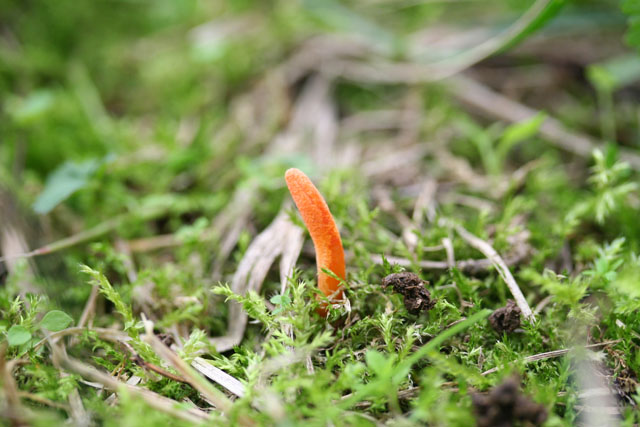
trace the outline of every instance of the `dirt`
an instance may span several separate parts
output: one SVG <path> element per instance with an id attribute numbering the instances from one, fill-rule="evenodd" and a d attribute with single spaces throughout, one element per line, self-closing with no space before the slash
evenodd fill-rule
<path id="1" fill-rule="evenodd" d="M 634 396 L 638 390 L 638 380 L 636 374 L 631 369 L 627 367 L 618 372 L 613 383 L 615 389 L 620 399 L 627 404 L 631 404 L 633 407 L 638 406 Z"/>
<path id="2" fill-rule="evenodd" d="M 393 286 L 393 291 L 404 296 L 404 304 L 407 310 L 412 314 L 419 314 L 434 307 L 436 300 L 432 298 L 429 292 L 426 288 L 427 282 L 421 279 L 416 273 L 404 272 L 402 273 L 394 273 L 387 276 L 382 280 L 382 286 L 385 287 Z"/>
<path id="3" fill-rule="evenodd" d="M 542 425 L 547 418 L 548 414 L 544 405 L 535 403 L 528 397 L 521 394 L 520 387 L 520 378 L 516 375 L 509 377 L 501 384 L 495 387 L 486 394 L 475 393 L 471 395 L 478 427 L 506 427 L 518 425 L 528 425 L 537 426 Z"/>
<path id="4" fill-rule="evenodd" d="M 160 340 L 162 343 L 169 347 L 170 346 L 174 343 L 174 337 L 171 335 L 167 333 L 157 333 L 156 335 Z"/>
<path id="5" fill-rule="evenodd" d="M 520 326 L 521 322 L 520 315 L 521 317 L 521 310 L 513 300 L 508 300 L 506 306 L 495 310 L 489 317 L 489 322 L 494 330 L 501 334 L 505 332 L 510 333 L 516 330 Z"/>

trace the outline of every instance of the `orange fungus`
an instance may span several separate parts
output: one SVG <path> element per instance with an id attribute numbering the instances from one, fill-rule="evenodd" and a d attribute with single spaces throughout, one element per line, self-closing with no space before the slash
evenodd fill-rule
<path id="1" fill-rule="evenodd" d="M 318 274 L 318 286 L 321 292 L 335 302 L 344 299 L 340 281 L 321 271 L 325 269 L 331 271 L 334 275 L 344 280 L 346 276 L 345 269 L 344 251 L 337 226 L 325 200 L 309 178 L 300 170 L 293 168 L 286 171 L 285 178 L 288 188 L 294 201 L 309 232 L 315 248 Z"/>

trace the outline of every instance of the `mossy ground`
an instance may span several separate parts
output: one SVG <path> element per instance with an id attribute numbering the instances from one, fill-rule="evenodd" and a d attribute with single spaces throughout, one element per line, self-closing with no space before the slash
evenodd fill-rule
<path id="1" fill-rule="evenodd" d="M 511 124 L 466 108 L 447 80 L 422 82 L 392 75 L 386 83 L 368 73 L 380 60 L 429 61 L 447 52 L 445 43 L 429 54 L 418 42 L 434 28 L 475 40 L 472 28 L 490 37 L 524 12 L 515 2 L 496 2 L 490 6 L 380 2 L 375 8 L 366 2 L 258 2 L 138 1 L 56 2 L 0 0 L 0 223 L 5 261 L 0 271 L 0 419 L 9 424 L 51 425 L 66 420 L 85 425 L 185 425 L 210 412 L 208 423 L 276 425 L 473 425 L 472 393 L 486 391 L 517 371 L 525 394 L 548 410 L 547 425 L 572 425 L 595 404 L 609 402 L 626 425 L 638 423 L 637 373 L 640 369 L 640 232 L 637 164 L 624 156 L 638 151 L 637 60 L 622 42 L 626 18 L 609 2 L 570 3 L 544 29 L 473 67 L 466 75 L 543 114 Z M 315 266 L 309 239 L 299 248 L 302 225 L 284 187 L 284 170 L 293 166 L 304 169 L 318 185 L 338 223 L 347 256 L 347 296 L 351 306 L 333 309 L 326 321 L 316 313 Z M 486 317 L 513 297 L 500 274 L 456 227 L 461 227 L 493 246 L 505 261 L 536 317 L 510 334 L 497 334 Z M 239 399 L 218 385 L 194 385 L 195 373 L 183 371 L 164 356 L 144 328 L 150 326 L 187 363 L 200 355 L 245 385 L 246 394 Z M 402 271 L 419 273 L 436 303 L 428 312 L 409 314 L 400 295 L 380 285 L 385 275 Z M 566 124 L 569 133 L 590 136 L 601 148 L 582 155 L 563 149 L 540 128 L 547 114 Z M 235 318 L 229 300 L 239 301 L 250 318 L 241 344 L 219 354 L 208 338 L 224 336 Z M 121 382 L 137 377 L 134 391 L 120 389 L 115 405 L 100 379 L 82 372 L 89 365 Z M 609 400 L 585 401 L 584 377 L 597 377 L 610 388 Z M 281 217 L 284 234 L 268 235 L 262 250 L 255 239 Z M 292 274 L 278 263 L 286 254 L 299 256 Z M 9 258 L 36 247 L 47 247 L 49 254 Z M 135 391 L 153 390 L 156 407 Z M 233 283 L 259 291 L 238 295 Z M 622 72 L 610 58 L 626 58 Z M 263 268 L 265 280 L 248 281 Z M 568 348 L 564 354 L 530 357 Z"/>

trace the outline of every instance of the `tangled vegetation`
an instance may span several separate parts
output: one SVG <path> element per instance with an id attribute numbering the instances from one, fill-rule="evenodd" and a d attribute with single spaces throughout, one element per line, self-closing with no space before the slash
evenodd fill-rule
<path id="1" fill-rule="evenodd" d="M 637 375 L 640 370 L 640 237 L 638 171 L 640 167 L 638 2 L 540 0 L 523 2 L 310 1 L 92 1 L 0 0 L 0 420 L 9 425 L 54 425 L 67 420 L 74 425 L 463 425 L 571 425 L 591 419 L 592 425 L 639 424 Z M 346 260 L 346 280 L 324 268 L 322 279 L 343 286 L 345 299 L 331 305 L 318 289 L 314 249 L 285 184 L 285 170 L 295 167 L 307 173 L 325 198 L 340 232 Z"/>

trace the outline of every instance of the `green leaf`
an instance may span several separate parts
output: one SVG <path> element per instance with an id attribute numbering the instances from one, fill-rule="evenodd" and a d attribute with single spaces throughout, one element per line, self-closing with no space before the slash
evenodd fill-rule
<path id="1" fill-rule="evenodd" d="M 500 145 L 510 147 L 535 135 L 546 118 L 546 116 L 542 111 L 533 117 L 511 125 L 506 128 L 502 136 Z"/>
<path id="2" fill-rule="evenodd" d="M 355 33 L 361 35 L 370 40 L 374 40 L 378 44 L 389 48 L 393 48 L 401 43 L 394 34 L 376 23 L 355 12 L 340 1 L 332 0 L 317 1 L 309 0 L 304 0 L 302 3 L 303 7 L 313 16 L 334 28 L 350 33 Z"/>
<path id="3" fill-rule="evenodd" d="M 488 173 L 494 175 L 499 174 L 501 169 L 500 161 L 494 148 L 494 140 L 487 130 L 486 130 L 468 118 L 460 118 L 456 120 L 456 124 L 477 150 L 479 156 L 483 166 Z"/>
<path id="4" fill-rule="evenodd" d="M 6 104 L 7 111 L 13 120 L 20 124 L 24 125 L 29 124 L 44 116 L 47 112 L 51 110 L 55 103 L 55 98 L 52 92 L 48 90 L 38 90 L 31 93 L 27 96 L 23 98 L 14 97 L 9 99 Z"/>
<path id="5" fill-rule="evenodd" d="M 600 90 L 611 92 L 634 83 L 640 80 L 640 57 L 636 54 L 618 56 L 601 63 L 590 65 L 587 69 L 587 76 L 594 87 Z"/>
<path id="6" fill-rule="evenodd" d="M 40 324 L 42 327 L 50 331 L 56 332 L 66 328 L 68 326 L 73 322 L 72 318 L 64 312 L 59 310 L 52 310 L 45 315 L 42 320 Z"/>
<path id="7" fill-rule="evenodd" d="M 541 112 L 532 117 L 511 125 L 506 128 L 496 147 L 497 157 L 499 160 L 499 164 L 503 164 L 507 155 L 513 146 L 536 135 L 540 127 L 547 117 L 543 112 Z"/>
<path id="8" fill-rule="evenodd" d="M 386 371 L 388 364 L 386 357 L 381 353 L 375 350 L 369 349 L 365 354 L 365 359 L 370 369 L 378 375 L 382 374 Z"/>
<path id="9" fill-rule="evenodd" d="M 622 4 L 622 10 L 628 17 L 628 30 L 625 38 L 627 43 L 632 47 L 640 50 L 640 2 L 637 0 L 625 0 Z"/>
<path id="10" fill-rule="evenodd" d="M 551 0 L 538 14 L 534 19 L 504 45 L 499 52 L 504 52 L 512 48 L 529 37 L 531 35 L 542 28 L 558 14 L 563 7 L 567 4 L 567 0 Z"/>
<path id="11" fill-rule="evenodd" d="M 48 177 L 44 188 L 33 205 L 33 209 L 40 214 L 45 214 L 47 213 L 78 190 L 86 186 L 89 180 L 98 169 L 104 162 L 104 160 L 93 158 L 80 163 L 72 162 L 65 162 L 53 172 Z"/>
<path id="12" fill-rule="evenodd" d="M 283 310 L 288 309 L 291 305 L 292 301 L 289 295 L 288 288 L 284 294 L 279 294 L 275 295 L 270 298 L 270 302 L 277 307 L 273 310 L 273 314 L 280 314 Z"/>
<path id="13" fill-rule="evenodd" d="M 10 346 L 18 346 L 27 343 L 31 338 L 31 333 L 24 327 L 20 325 L 14 325 L 9 329 L 7 337 Z"/>

